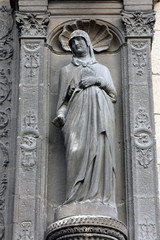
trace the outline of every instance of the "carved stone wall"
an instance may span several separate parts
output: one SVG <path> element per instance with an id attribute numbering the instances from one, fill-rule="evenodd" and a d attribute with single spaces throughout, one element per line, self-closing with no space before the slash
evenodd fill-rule
<path id="1" fill-rule="evenodd" d="M 16 20 L 18 25 L 20 37 L 20 69 L 19 92 L 19 113 L 17 121 L 18 121 L 17 148 L 16 171 L 16 184 L 15 189 L 16 193 L 15 202 L 15 209 L 16 209 L 14 217 L 13 239 L 17 240 L 28 239 L 43 239 L 44 237 L 46 216 L 45 213 L 45 182 L 46 168 L 42 167 L 46 165 L 45 147 L 43 147 L 43 141 L 45 141 L 44 133 L 46 126 L 44 117 L 46 109 L 45 108 L 45 90 L 46 86 L 45 81 L 45 76 L 43 75 L 44 61 L 43 57 L 44 51 L 44 44 L 49 20 L 48 18 L 49 14 L 43 14 L 31 13 L 33 14 L 16 13 Z"/>
<path id="2" fill-rule="evenodd" d="M 70 62 L 71 57 L 70 53 L 64 53 L 58 38 L 65 24 L 74 24 L 84 19 L 92 24 L 97 23 L 101 25 L 106 24 L 113 37 L 110 48 L 101 53 L 96 53 L 97 60 L 109 68 L 118 93 L 118 100 L 115 106 L 117 135 L 116 149 L 117 163 L 117 203 L 120 220 L 127 225 L 129 240 L 156 240 L 160 239 L 159 223 L 156 158 L 154 130 L 150 53 L 155 19 L 155 14 L 152 10 L 153 4 L 152 0 L 136 0 L 112 1 L 59 1 L 50 0 L 28 1 L 18 0 L 17 9 L 11 10 L 7 0 L 0 5 L 0 123 L 0 240 L 35 240 L 44 239 L 47 226 L 53 222 L 54 209 L 63 202 L 65 194 L 65 151 L 61 134 L 52 126 L 51 122 L 55 115 L 58 91 L 58 77 L 60 68 Z M 105 239 L 107 233 L 111 234 L 113 239 L 126 239 L 127 233 L 120 228 L 118 235 L 114 230 L 114 224 L 108 228 L 101 226 L 95 226 L 96 220 L 94 220 L 90 227 L 86 226 L 70 228 L 67 224 L 66 236 L 69 240 L 71 230 L 75 238 L 90 239 L 87 231 L 94 233 L 100 232 L 94 239 Z M 154 84 L 158 77 L 154 67 Z M 52 236 L 61 238 L 61 231 Z M 11 1 L 12 6 L 16 6 L 15 1 Z M 156 121 L 160 116 L 156 114 Z M 158 113 L 156 104 L 156 113 Z"/>
<path id="3" fill-rule="evenodd" d="M 150 59 L 151 43 L 151 39 L 146 38 L 146 36 L 151 36 L 153 32 L 153 25 L 155 21 L 155 12 L 138 12 L 132 13 L 122 12 L 122 20 L 124 24 L 127 43 L 128 57 L 128 81 L 129 103 L 128 105 L 130 121 L 129 128 L 129 140 L 128 144 L 130 153 L 130 158 L 127 163 L 128 175 L 128 184 L 132 185 L 132 188 L 128 185 L 128 193 L 130 197 L 129 206 L 129 227 L 134 226 L 134 231 L 129 231 L 130 239 L 146 239 L 147 236 L 151 239 L 158 239 L 159 233 L 159 228 L 156 227 L 158 223 L 157 221 L 159 217 L 158 203 L 156 162 L 155 147 L 155 139 L 153 113 L 152 110 L 153 108 L 151 74 L 151 63 Z M 134 215 L 134 218 L 130 217 Z"/>
<path id="4" fill-rule="evenodd" d="M 14 146 L 11 139 L 15 140 L 12 131 L 13 122 L 11 118 L 11 114 L 13 111 L 12 105 L 13 106 L 12 92 L 11 91 L 14 87 L 14 83 L 12 71 L 12 60 L 14 59 L 13 38 L 13 22 L 12 11 L 9 4 L 7 2 L 3 2 L 3 6 L 0 2 L 0 239 L 9 239 L 12 235 L 8 232 L 12 230 L 11 226 L 13 219 L 13 210 L 12 206 L 13 202 L 13 197 L 11 193 L 12 187 L 14 186 L 13 181 L 14 154 L 14 150 L 10 151 Z"/>

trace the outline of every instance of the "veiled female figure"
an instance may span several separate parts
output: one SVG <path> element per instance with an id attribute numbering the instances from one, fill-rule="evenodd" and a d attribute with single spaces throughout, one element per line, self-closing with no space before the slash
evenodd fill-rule
<path id="1" fill-rule="evenodd" d="M 87 33 L 81 30 L 76 30 L 70 35 L 69 44 L 73 54 L 72 62 L 68 65 L 62 68 L 60 74 L 60 79 L 59 98 L 57 108 L 57 115 L 53 122 L 57 127 L 61 127 L 63 132 L 66 149 L 67 173 L 67 187 L 65 205 L 76 203 L 82 205 L 86 203 L 107 206 L 117 215 L 115 196 L 115 124 L 114 103 L 116 100 L 116 92 L 109 70 L 104 66 L 98 63 L 95 59 L 91 42 Z"/>

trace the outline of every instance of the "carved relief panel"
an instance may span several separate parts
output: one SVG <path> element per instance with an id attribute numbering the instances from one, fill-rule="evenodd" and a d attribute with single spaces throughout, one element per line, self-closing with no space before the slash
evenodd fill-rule
<path id="1" fill-rule="evenodd" d="M 135 127 L 135 132 L 134 137 L 135 137 L 136 155 L 136 159 L 140 165 L 144 167 L 144 168 L 148 168 L 149 165 L 153 159 L 152 146 L 153 146 L 152 133 L 150 122 L 148 114 L 146 114 L 145 109 L 141 108 L 140 107 L 136 116 Z"/>
<path id="2" fill-rule="evenodd" d="M 147 28 L 145 26 L 144 22 L 142 21 L 142 25 L 139 24 L 144 31 L 136 32 L 135 36 L 132 40 L 133 33 L 129 32 L 125 34 L 130 38 L 127 39 L 128 49 L 128 63 L 129 81 L 128 85 L 129 93 L 130 125 L 132 138 L 131 143 L 131 151 L 130 153 L 131 159 L 128 164 L 130 170 L 131 167 L 132 171 L 132 175 L 130 171 L 129 177 L 133 184 L 133 192 L 132 194 L 129 188 L 128 190 L 133 198 L 133 206 L 129 210 L 129 214 L 135 214 L 133 218 L 135 239 L 144 239 L 147 237 L 150 239 L 157 239 L 157 234 L 156 220 L 157 222 L 156 209 L 158 206 L 155 189 L 156 167 L 154 130 L 153 124 L 152 109 L 151 75 L 150 58 L 150 48 L 151 40 L 145 38 L 141 39 L 141 34 L 145 36 L 148 31 L 152 32 L 152 23 L 150 27 L 150 21 L 154 22 L 154 14 L 153 19 L 149 18 Z M 134 239 L 131 232 L 130 230 L 130 238 Z M 128 224 L 133 224 L 132 222 Z"/>
<path id="3" fill-rule="evenodd" d="M 43 72 L 44 68 L 44 42 L 47 31 L 47 26 L 49 22 L 49 14 L 41 13 L 22 13 L 16 12 L 16 19 L 19 32 L 21 45 L 20 54 L 20 69 L 19 92 L 19 111 L 18 120 L 17 155 L 16 163 L 17 167 L 16 176 L 16 196 L 19 196 L 18 200 L 15 196 L 15 201 L 18 209 L 14 216 L 15 222 L 13 229 L 14 234 L 12 239 L 17 240 L 27 239 L 25 240 L 44 239 L 44 228 L 45 214 L 41 215 L 45 208 L 44 199 L 44 191 L 45 173 L 46 169 L 44 167 L 46 158 L 44 152 L 45 147 L 42 147 L 43 132 L 45 128 L 44 111 L 43 99 L 45 99 L 45 91 L 46 85 Z"/>
<path id="4" fill-rule="evenodd" d="M 6 229 L 8 222 L 7 223 L 8 211 L 8 195 L 9 173 L 8 169 L 10 162 L 9 155 L 11 131 L 11 90 L 12 86 L 11 67 L 12 60 L 13 54 L 13 49 L 12 42 L 13 44 L 12 33 L 13 21 L 11 11 L 7 6 L 0 5 L 0 110 L 0 167 L 0 223 L 0 239 L 4 239 L 7 235 Z"/>
<path id="5" fill-rule="evenodd" d="M 21 148 L 21 163 L 25 170 L 29 170 L 36 165 L 37 159 L 37 139 L 39 136 L 38 125 L 36 113 L 28 111 L 30 112 L 27 112 L 24 118 L 23 134 L 21 140 L 20 146 Z"/>

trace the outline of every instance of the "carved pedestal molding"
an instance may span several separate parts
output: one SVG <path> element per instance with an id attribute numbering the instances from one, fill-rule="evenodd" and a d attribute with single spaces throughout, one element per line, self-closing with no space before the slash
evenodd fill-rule
<path id="1" fill-rule="evenodd" d="M 69 217 L 62 220 L 60 220 L 51 224 L 47 229 L 46 236 L 45 240 L 79 240 L 77 239 L 86 240 L 100 240 L 104 239 L 109 240 L 126 240 L 127 238 L 127 230 L 125 225 L 119 221 L 114 219 L 101 216 L 72 216 L 74 217 Z"/>
<path id="2" fill-rule="evenodd" d="M 122 20 L 124 24 L 127 44 L 128 60 L 128 109 L 130 122 L 126 122 L 127 129 L 129 129 L 127 133 L 127 138 L 132 140 L 127 143 L 128 152 L 127 153 L 128 158 L 126 163 L 127 167 L 128 177 L 127 181 L 128 183 L 127 190 L 128 194 L 128 212 L 129 240 L 139 240 L 150 239 L 159 240 L 159 231 L 158 218 L 159 213 L 157 187 L 157 172 L 156 165 L 154 129 L 152 96 L 151 73 L 150 50 L 154 24 L 155 20 L 155 12 L 130 12 L 122 11 Z"/>
<path id="3" fill-rule="evenodd" d="M 19 93 L 19 105 L 18 128 L 17 147 L 16 186 L 15 209 L 14 221 L 13 238 L 15 240 L 20 240 L 24 239 L 31 240 L 35 240 L 44 239 L 45 223 L 45 175 L 45 157 L 43 141 L 44 137 L 44 118 L 43 120 L 44 110 L 43 101 L 45 92 L 46 84 L 45 80 L 43 79 L 44 59 L 43 60 L 44 52 L 44 44 L 47 32 L 47 26 L 49 22 L 49 14 L 29 13 L 18 13 L 17 11 L 16 16 L 17 25 L 19 30 L 21 44 L 20 55 L 20 70 Z"/>
<path id="4" fill-rule="evenodd" d="M 9 177 L 9 172 L 10 162 L 9 153 L 11 133 L 11 99 L 12 101 L 11 95 L 12 81 L 10 71 L 11 73 L 11 65 L 13 56 L 13 52 L 12 41 L 13 43 L 12 34 L 12 29 L 13 25 L 12 12 L 9 6 L 2 6 L 0 3 L 0 239 L 7 239 L 7 233 L 6 228 L 7 230 L 9 224 L 8 219 L 9 211 L 8 207 L 9 197 L 9 184 L 10 182 Z M 14 199 L 10 198 L 10 202 Z M 11 220 L 11 214 L 10 216 L 10 222 Z"/>

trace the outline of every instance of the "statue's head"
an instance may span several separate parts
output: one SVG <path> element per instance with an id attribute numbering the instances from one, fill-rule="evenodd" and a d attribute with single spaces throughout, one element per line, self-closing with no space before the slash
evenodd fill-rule
<path id="1" fill-rule="evenodd" d="M 90 39 L 88 35 L 85 31 L 81 30 L 76 30 L 72 32 L 69 39 L 69 45 L 74 55 L 78 57 L 82 57 L 88 55 L 89 53 L 91 58 L 93 54 L 93 52 L 92 45 Z"/>

